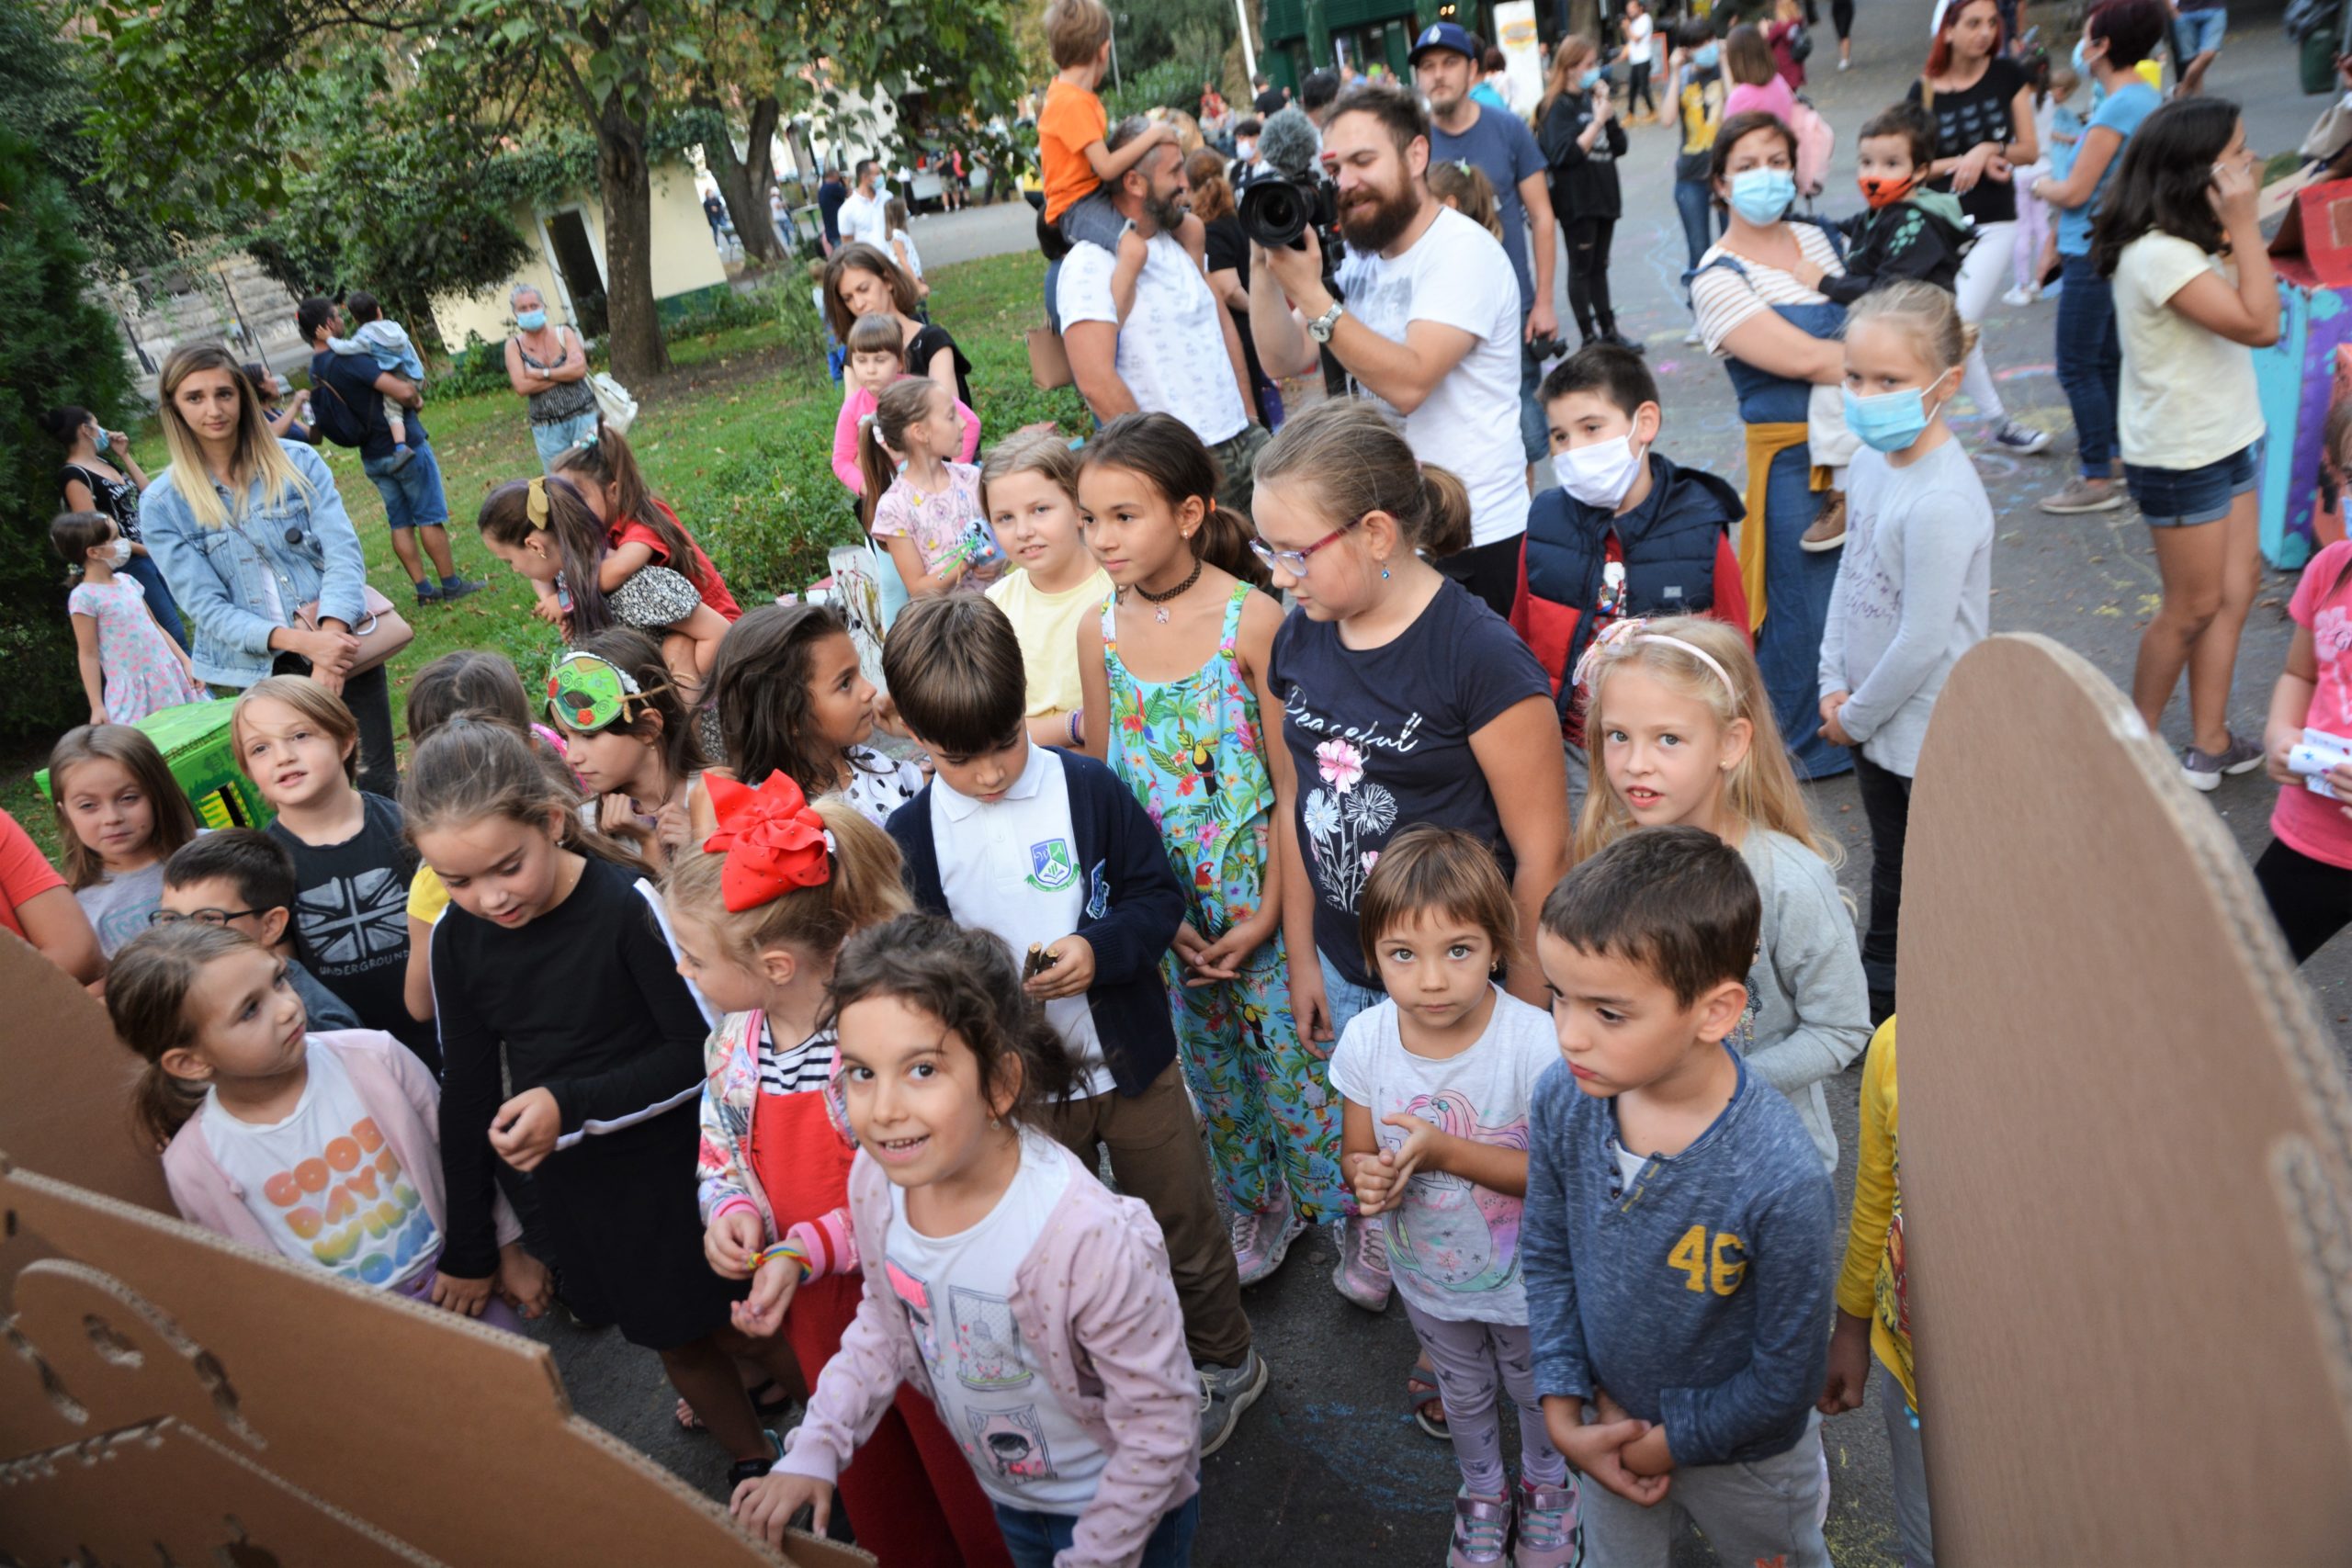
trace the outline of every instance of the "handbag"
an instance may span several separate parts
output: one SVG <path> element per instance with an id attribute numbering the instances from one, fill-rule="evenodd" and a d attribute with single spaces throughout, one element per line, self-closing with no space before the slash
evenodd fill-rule
<path id="1" fill-rule="evenodd" d="M 1051 389 L 1074 385 L 1074 378 L 1062 338 L 1050 327 L 1029 328 L 1025 334 L 1025 344 L 1034 385 L 1040 389 Z"/>
<path id="2" fill-rule="evenodd" d="M 616 434 L 625 434 L 638 415 L 639 406 L 626 388 L 608 373 L 597 372 L 590 377 L 590 384 L 603 424 Z"/>
<path id="3" fill-rule="evenodd" d="M 360 623 L 350 627 L 351 635 L 357 638 L 360 647 L 345 672 L 345 679 L 376 670 L 411 645 L 415 636 L 413 626 L 400 615 L 390 600 L 371 586 L 363 584 L 363 611 Z M 301 629 L 314 631 L 320 628 L 320 602 L 314 600 L 297 608 L 292 622 Z"/>

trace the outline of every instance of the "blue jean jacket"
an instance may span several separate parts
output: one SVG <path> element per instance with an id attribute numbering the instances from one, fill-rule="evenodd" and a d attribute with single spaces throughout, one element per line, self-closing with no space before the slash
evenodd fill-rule
<path id="1" fill-rule="evenodd" d="M 269 636 L 292 623 L 293 611 L 317 599 L 321 615 L 356 625 L 362 617 L 366 568 L 362 548 L 325 461 L 308 445 L 279 443 L 307 487 L 264 498 L 258 479 L 241 501 L 206 476 L 232 516 L 228 525 L 216 530 L 199 527 L 178 489 L 179 467 L 168 468 L 142 491 L 141 522 L 152 555 L 193 634 L 191 662 L 197 679 L 223 686 L 246 687 L 271 672 Z"/>

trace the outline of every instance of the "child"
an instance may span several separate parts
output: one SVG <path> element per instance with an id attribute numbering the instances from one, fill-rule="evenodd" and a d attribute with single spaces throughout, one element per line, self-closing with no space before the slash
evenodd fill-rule
<path id="1" fill-rule="evenodd" d="M 159 926 L 187 921 L 232 929 L 251 938 L 284 964 L 288 982 L 301 1001 L 311 1027 L 320 1031 L 361 1029 L 365 1026 L 349 1005 L 321 983 L 296 956 L 291 933 L 299 890 L 294 863 L 285 847 L 266 832 L 242 827 L 209 831 L 186 844 L 164 863 L 163 897 L 149 923 Z"/>
<path id="2" fill-rule="evenodd" d="M 354 291 L 347 296 L 344 310 L 356 325 L 351 338 L 328 338 L 329 350 L 341 355 L 370 358 L 378 372 L 392 372 L 421 389 L 425 374 L 421 359 L 406 330 L 385 317 L 376 298 L 365 291 Z M 404 409 L 389 397 L 381 401 L 387 428 L 396 447 L 387 472 L 397 472 L 413 459 L 414 453 L 408 444 Z"/>
<path id="3" fill-rule="evenodd" d="M 594 433 L 557 457 L 553 470 L 571 479 L 605 530 L 606 554 L 597 570 L 599 586 L 607 595 L 619 592 L 635 573 L 648 565 L 667 567 L 692 581 L 704 604 L 730 625 L 743 612 L 707 556 L 681 525 L 673 508 L 649 487 L 624 436 L 600 422 Z"/>
<path id="4" fill-rule="evenodd" d="M 2296 630 L 2274 689 L 2265 734 L 2269 776 L 2282 787 L 2271 818 L 2272 841 L 2255 863 L 2255 876 L 2298 964 L 2320 949 L 2352 919 L 2352 814 L 2342 802 L 2352 801 L 2352 668 L 2345 661 L 2352 643 L 2336 630 L 2352 620 L 2352 541 L 2328 544 L 2303 570 L 2288 608 Z M 2306 743 L 2322 752 L 2347 753 L 2347 761 L 2313 775 L 2297 772 L 2292 753 Z M 2352 423 L 2331 421 L 2335 464 L 2352 463 Z"/>
<path id="5" fill-rule="evenodd" d="M 908 378 L 887 388 L 876 397 L 875 417 L 860 447 L 868 533 L 885 546 L 911 598 L 944 593 L 967 581 L 992 581 L 1005 567 L 1001 548 L 989 529 L 978 496 L 978 468 L 946 457 L 964 439 L 962 406 L 951 392 L 928 378 Z"/>
<path id="6" fill-rule="evenodd" d="M 2015 169 L 2011 182 L 2017 193 L 2018 230 L 2013 254 L 2013 288 L 2004 295 L 2004 301 L 2013 307 L 2029 306 L 2041 297 L 2041 281 L 2055 263 L 2055 229 L 2049 204 L 2030 194 L 2036 181 L 2047 177 L 2063 181 L 2071 171 L 2075 149 L 2081 138 L 2082 121 L 2065 104 L 2079 86 L 2079 77 L 2070 66 L 2044 64 L 2036 97 L 2036 143 L 2041 153 L 2035 163 Z"/>
<path id="7" fill-rule="evenodd" d="M 1835 1169 L 1838 1149 L 1821 1082 L 1843 1070 L 1867 1042 L 1869 1008 L 1850 919 L 1830 866 L 1835 848 L 1815 831 L 1784 750 L 1754 657 L 1737 632 L 1713 621 L 1680 618 L 1619 621 L 1589 649 L 1578 673 L 1591 692 L 1587 734 L 1600 738 L 1597 775 L 1585 803 L 1576 841 L 1578 863 L 1637 829 L 1676 824 L 1702 827 L 1738 849 L 1762 897 L 1762 937 L 1748 973 L 1752 1013 L 1733 1042 L 1758 1077 L 1792 1100 L 1826 1169 Z"/>
<path id="8" fill-rule="evenodd" d="M 418 855 L 404 837 L 399 805 L 356 787 L 357 723 L 341 699 L 306 676 L 265 677 L 240 695 L 232 713 L 232 732 L 239 767 L 277 815 L 266 830 L 290 854 L 298 885 L 293 935 L 301 960 L 356 1010 L 364 1027 L 395 1034 L 437 1073 L 441 1058 L 432 1031 L 410 1015 L 404 996 L 410 946 L 405 907 Z"/>
<path id="9" fill-rule="evenodd" d="M 1872 1359 L 1878 1362 L 1878 1397 L 1888 1437 L 1892 1489 L 1903 1560 L 1909 1568 L 1933 1568 L 1933 1549 L 1908 1310 L 1900 1174 L 1895 1019 L 1890 1016 L 1874 1034 L 1864 1061 L 1859 1116 L 1860 1139 L 1849 1233 L 1836 1292 L 1837 1319 L 1829 1347 L 1827 1376 L 1817 1408 L 1826 1416 L 1861 1406 Z"/>
<path id="10" fill-rule="evenodd" d="M 2122 364 L 2117 414 L 2126 486 L 2152 532 L 2163 589 L 2161 606 L 2142 633 L 2132 682 L 2133 704 L 2154 735 L 2186 668 L 2191 736 L 2181 762 L 2184 780 L 2201 792 L 2263 765 L 2264 750 L 2230 732 L 2226 714 L 2239 637 L 2261 581 L 2257 517 L 2259 446 L 2266 431 L 2251 352 L 2279 339 L 2280 294 L 2256 213 L 2260 159 L 2249 149 L 2237 107 L 2222 99 L 2178 97 L 2153 111 L 2123 148 L 2119 172 L 2097 218 L 2091 257 L 2097 273 L 2110 278 Z"/>
<path id="11" fill-rule="evenodd" d="M 837 418 L 832 454 L 832 469 L 854 497 L 865 495 L 860 447 L 871 439 L 867 433 L 880 392 L 908 375 L 903 333 L 894 314 L 881 313 L 854 318 L 849 331 L 842 411 Z M 968 464 L 977 456 L 982 433 L 978 415 L 959 400 L 956 408 L 964 426 L 956 461 Z"/>
<path id="12" fill-rule="evenodd" d="M 1969 455 L 1949 430 L 1945 415 L 1977 333 L 1962 322 L 1952 294 L 1925 282 L 1904 279 L 1861 299 L 1849 316 L 1845 339 L 1847 424 L 1864 443 L 1849 473 L 1849 539 L 1832 592 L 1820 658 L 1822 735 L 1854 750 L 1856 776 L 1872 839 L 1870 923 L 1860 948 L 1872 1019 L 1881 1021 L 1895 1009 L 1897 932 L 1910 789 L 1934 702 L 1956 660 L 1987 635 L 1994 512 Z"/>
<path id="13" fill-rule="evenodd" d="M 1460 211 L 1500 240 L 1503 236 L 1493 187 L 1483 171 L 1463 159 L 1433 160 L 1429 165 L 1427 180 L 1430 194 L 1453 209 Z"/>
<path id="14" fill-rule="evenodd" d="M 587 637 L 616 624 L 660 635 L 665 662 L 682 691 L 696 703 L 728 622 L 704 601 L 691 581 L 670 567 L 642 565 L 608 596 L 601 582 L 601 568 L 607 552 L 605 525 L 580 491 L 567 479 L 537 477 L 499 486 L 484 500 L 477 520 L 487 548 L 537 588 L 541 618 L 563 624 L 568 637 Z"/>
<path id="15" fill-rule="evenodd" d="M 1063 1048 L 1075 1090 L 1044 1116 L 1045 1127 L 1091 1165 L 1106 1148 L 1121 1190 L 1146 1201 L 1163 1228 L 1200 1391 L 1201 1451 L 1215 1452 L 1271 1378 L 1240 1308 L 1234 1252 L 1218 1213 L 1196 1118 L 1175 1067 L 1176 1042 L 1158 966 L 1182 920 L 1183 897 L 1148 815 L 1108 769 L 1090 757 L 1031 745 L 1021 720 L 1024 682 L 1018 641 L 1001 611 L 978 595 L 957 595 L 913 603 L 892 628 L 884 650 L 887 682 L 910 735 L 931 753 L 935 776 L 888 825 L 907 861 L 907 881 L 918 906 L 990 932 L 1028 959 L 1027 993 L 1039 1001 Z"/>
<path id="16" fill-rule="evenodd" d="M 663 893 L 684 976 L 726 1017 L 706 1043 L 698 1169 L 705 1257 L 723 1278 L 752 1280 L 751 1296 L 735 1309 L 736 1325 L 755 1337 L 783 1332 L 805 1377 L 814 1381 L 840 1352 L 861 1298 L 860 1261 L 846 1207 L 854 1142 L 841 1113 L 838 1052 L 825 996 L 841 945 L 855 931 L 908 911 L 896 848 L 886 834 L 837 797 L 812 808 L 788 777 L 771 773 L 759 790 L 715 780 L 719 830 L 673 863 Z M 902 1388 L 840 1481 L 862 1544 L 893 1562 L 1003 1562 L 1003 1551 L 989 1505 L 930 1403 Z"/>
<path id="17" fill-rule="evenodd" d="M 1656 380 L 1639 355 L 1611 344 L 1591 344 L 1551 370 L 1541 388 L 1559 488 L 1537 494 L 1532 504 L 1510 623 L 1535 653 L 1550 679 L 1567 750 L 1571 817 L 1587 790 L 1589 772 L 1585 719 L 1589 694 L 1570 677 L 1594 637 L 1620 617 L 1679 613 L 1704 615 L 1747 635 L 1747 607 L 1730 531 L 1746 512 L 1740 494 L 1712 473 L 1680 467 L 1656 450 L 1663 418 Z"/>
<path id="18" fill-rule="evenodd" d="M 442 1157 L 450 1199 L 444 1271 L 456 1290 L 486 1292 L 491 1270 L 492 1156 L 532 1175 L 538 1207 L 560 1264 L 565 1302 L 583 1319 L 616 1323 L 627 1340 L 659 1352 L 670 1380 L 731 1457 L 730 1483 L 764 1473 L 774 1456 L 730 1356 L 741 1351 L 789 1378 L 788 1355 L 729 1328 L 730 1291 L 700 1257 L 700 1224 L 685 1174 L 695 1156 L 701 1043 L 708 1029 L 661 931 L 650 889 L 577 812 L 526 738 L 504 727 L 459 717 L 435 732 L 413 753 L 401 799 L 413 843 L 447 886 L 452 902 L 433 931 L 433 977 L 445 1063 Z"/>
<path id="19" fill-rule="evenodd" d="M 145 1063 L 136 1098 L 142 1125 L 160 1145 L 174 1204 L 187 1222 L 337 1276 L 518 1330 L 508 1303 L 537 1318 L 548 1300 L 548 1272 L 519 1246 L 519 1227 L 503 1201 L 495 1207 L 496 1292 L 466 1291 L 439 1272 L 447 1222 L 438 1150 L 438 1090 L 430 1074 L 390 1036 L 364 1030 L 312 1032 L 284 962 L 243 932 L 192 921 L 155 930 L 125 947 L 110 968 L 106 1001 L 115 1032 Z"/>
<path id="20" fill-rule="evenodd" d="M 50 525 L 52 547 L 81 575 L 68 595 L 68 608 L 75 636 L 79 666 L 91 724 L 131 724 L 152 713 L 185 703 L 206 700 L 209 694 L 195 680 L 186 650 L 166 635 L 149 604 L 141 583 L 127 570 L 133 547 L 112 518 L 96 512 L 61 513 Z"/>
<path id="21" fill-rule="evenodd" d="M 913 281 L 919 298 L 927 298 L 932 290 L 924 278 L 920 254 L 908 231 L 909 213 L 905 199 L 894 195 L 884 203 L 884 223 L 892 257 Z"/>
<path id="22" fill-rule="evenodd" d="M 723 741 L 726 766 L 712 768 L 740 781 L 782 771 L 812 797 L 839 794 L 878 827 L 922 789 L 927 775 L 916 761 L 894 760 L 868 745 L 875 733 L 879 696 L 865 676 L 845 617 L 831 604 L 757 605 L 728 632 L 713 673 L 714 701 Z M 696 832 L 715 830 L 705 793 L 695 797 Z"/>
<path id="23" fill-rule="evenodd" d="M 1882 112 L 1863 125 L 1858 142 L 1858 183 L 1868 208 L 1837 226 L 1848 240 L 1845 275 L 1822 277 L 1817 290 L 1837 304 L 1849 305 L 1890 279 L 1918 279 L 1951 292 L 1973 236 L 1957 197 L 1925 186 L 1936 143 L 1936 127 L 1923 108 L 1902 103 Z"/>
<path id="24" fill-rule="evenodd" d="M 850 1220 L 865 1274 L 854 1325 L 819 1379 L 807 1413 L 768 1479 L 736 1488 L 731 1506 L 745 1527 L 774 1544 L 797 1510 L 812 1505 L 820 1531 L 828 1524 L 833 1481 L 906 1382 L 934 1404 L 941 1422 L 959 1438 L 1017 1568 L 1105 1568 L 1112 1563 L 1183 1564 L 1197 1521 L 1196 1383 L 1183 1358 L 1181 1311 L 1168 1281 L 1170 1261 L 1146 1202 L 1105 1191 L 1087 1162 L 1055 1144 L 1049 1103 L 1070 1069 L 1001 941 L 935 918 L 909 914 L 851 939 L 832 979 L 829 1013 L 838 1026 L 846 1116 L 862 1150 L 849 1177 Z"/>
<path id="25" fill-rule="evenodd" d="M 1085 544 L 1078 508 L 1078 456 L 1057 432 L 1016 434 L 991 449 L 980 473 L 981 502 L 990 525 L 1014 565 L 985 592 L 1012 623 L 1022 651 L 1026 685 L 1024 723 L 1035 744 L 1080 747 L 1090 740 L 1084 710 L 1085 692 L 1077 649 L 1080 624 L 1112 593 L 1112 582 Z"/>
<path id="26" fill-rule="evenodd" d="M 1107 147 L 1108 119 L 1096 88 L 1108 71 L 1112 42 L 1112 17 L 1100 0 L 1051 0 L 1045 16 L 1045 31 L 1057 73 L 1047 90 L 1036 124 L 1044 198 L 1043 219 L 1071 243 L 1091 243 L 1116 254 L 1125 221 L 1110 199 L 1110 187 L 1159 145 L 1179 140 L 1174 125 L 1162 121 L 1114 154 Z"/>
<path id="27" fill-rule="evenodd" d="M 107 957 L 146 928 L 160 901 L 165 861 L 199 832 L 193 809 L 153 741 L 143 732 L 124 724 L 77 727 L 62 737 L 51 753 L 49 787 L 64 851 L 65 877 Z"/>
<path id="28" fill-rule="evenodd" d="M 597 825 L 608 837 L 637 846 L 650 871 L 659 874 L 686 845 L 690 834 L 689 796 L 706 761 L 697 733 L 669 679 L 657 648 L 641 633 L 616 627 L 576 642 L 557 656 L 548 679 L 548 706 L 565 739 L 564 758 L 583 787 L 597 802 Z"/>
<path id="29" fill-rule="evenodd" d="M 1218 467 L 1200 440 L 1174 416 L 1153 412 L 1116 418 L 1087 446 L 1079 481 L 1088 548 L 1113 565 L 1117 594 L 1077 631 L 1086 710 L 1103 716 L 1087 747 L 1131 789 L 1155 825 L 1187 906 L 1171 951 L 1160 961 L 1185 1075 L 1207 1123 L 1213 1167 L 1227 1208 L 1241 1284 L 1267 1278 L 1306 1226 L 1344 1217 L 1350 1207 L 1340 1165 L 1338 1110 L 1328 1090 L 1322 1055 L 1299 1041 L 1290 1000 L 1272 845 L 1277 773 L 1289 772 L 1279 705 L 1268 698 L 1265 674 L 1282 613 L 1274 599 L 1216 563 L 1247 554 L 1248 525 L 1216 504 Z"/>
<path id="30" fill-rule="evenodd" d="M 1517 1248 L 1528 1170 L 1528 1112 L 1534 1084 L 1557 1055 L 1544 1014 L 1502 991 L 1493 976 L 1504 954 L 1518 948 L 1518 918 L 1508 888 L 1487 846 L 1457 829 L 1416 827 L 1392 840 L 1369 878 L 1358 909 L 1365 955 L 1391 998 L 1356 1017 L 1330 1055 L 1329 1080 L 1342 1097 L 1346 1159 L 1363 1215 L 1383 1217 L 1395 1283 L 1441 1390 L 1463 1483 L 1455 1498 L 1450 1562 L 1498 1562 L 1516 1524 L 1515 1568 L 1565 1568 L 1577 1562 L 1577 1487 L 1548 1434 L 1533 1384 L 1525 1292 Z M 1515 1494 L 1505 1487 L 1498 1390 L 1518 1409 L 1522 1473 Z"/>
<path id="31" fill-rule="evenodd" d="M 1538 945 L 1566 1073 L 1547 1073 L 1534 1089 L 1521 1247 L 1538 1391 L 1553 1440 L 1586 1480 L 1580 1494 L 1587 1561 L 1596 1568 L 1666 1568 L 1679 1513 L 1690 1517 L 1724 1562 L 1828 1568 L 1819 1519 L 1826 1475 L 1815 1434 L 1833 1291 L 1834 1195 L 1794 1113 L 1724 1044 L 1741 1024 L 1762 908 L 1742 856 L 1713 834 L 1687 826 L 1637 831 L 1577 864 L 1545 903 Z"/>

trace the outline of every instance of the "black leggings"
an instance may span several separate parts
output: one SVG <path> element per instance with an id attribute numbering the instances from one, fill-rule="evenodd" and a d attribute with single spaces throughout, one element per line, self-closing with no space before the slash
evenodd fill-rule
<path id="1" fill-rule="evenodd" d="M 1657 107 L 1651 92 L 1650 84 L 1652 66 L 1647 60 L 1630 65 L 1625 109 L 1630 112 L 1637 107 L 1644 112 L 1655 114 Z"/>
<path id="2" fill-rule="evenodd" d="M 1871 836 L 1872 858 L 1870 874 L 1871 899 L 1868 927 L 1860 945 L 1867 987 L 1874 998 L 1893 998 L 1896 992 L 1896 962 L 1905 856 L 1912 780 L 1874 763 L 1857 748 L 1851 753 L 1861 802 Z"/>
<path id="3" fill-rule="evenodd" d="M 1837 38 L 1842 42 L 1849 38 L 1854 17 L 1854 0 L 1832 0 L 1831 16 Z"/>
<path id="4" fill-rule="evenodd" d="M 1574 219 L 1565 224 L 1567 244 L 1567 293 L 1581 336 L 1589 342 L 1597 331 L 1604 334 L 1613 332 L 1615 325 L 1607 274 L 1615 219 Z"/>
<path id="5" fill-rule="evenodd" d="M 2302 963 L 2352 920 L 2352 871 L 2326 864 L 2274 840 L 2256 862 L 2254 874 L 2297 964 Z"/>

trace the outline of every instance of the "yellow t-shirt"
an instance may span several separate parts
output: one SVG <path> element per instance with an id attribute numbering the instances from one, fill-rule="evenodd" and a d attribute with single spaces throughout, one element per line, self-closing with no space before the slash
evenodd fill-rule
<path id="1" fill-rule="evenodd" d="M 1899 1170 L 1895 1020 L 1890 1017 L 1870 1043 L 1860 1095 L 1860 1137 L 1849 1241 L 1836 1297 L 1839 1312 L 1871 1320 L 1871 1352 L 1898 1380 L 1915 1410 L 1917 1406 L 1912 1344 L 1908 1327 Z"/>
<path id="2" fill-rule="evenodd" d="M 1053 594 L 1038 591 L 1026 570 L 1016 570 L 986 589 L 986 596 L 997 604 L 1012 623 L 1022 652 L 1026 678 L 1025 714 L 1032 716 L 1076 711 L 1083 706 L 1083 689 L 1077 652 L 1077 628 L 1085 616 L 1098 611 L 1114 589 L 1108 575 L 1099 569 L 1075 588 Z"/>
<path id="3" fill-rule="evenodd" d="M 420 862 L 410 884 L 406 909 L 407 915 L 429 926 L 435 922 L 450 902 L 450 896 L 436 872 L 428 864 Z"/>
<path id="4" fill-rule="evenodd" d="M 2170 303 L 2180 291 L 2203 276 L 2215 276 L 2234 291 L 2238 281 L 2234 264 L 2174 234 L 2150 231 L 2121 248 L 2112 279 L 2111 292 L 2122 361 L 2116 413 L 2122 457 L 2128 464 L 2182 471 L 2216 463 L 2261 439 L 2265 430 L 2251 349 L 2192 321 Z"/>

